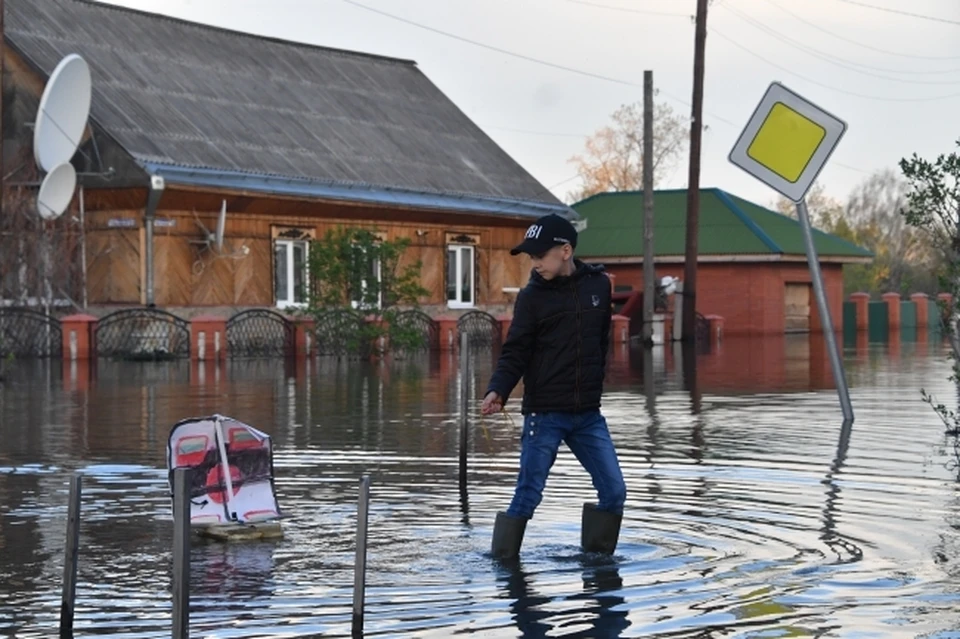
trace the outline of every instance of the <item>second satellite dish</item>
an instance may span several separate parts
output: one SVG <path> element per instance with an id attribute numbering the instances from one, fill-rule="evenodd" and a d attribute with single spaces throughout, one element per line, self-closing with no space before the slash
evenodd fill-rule
<path id="1" fill-rule="evenodd" d="M 46 175 L 40 187 L 37 200 L 38 211 L 41 217 L 46 220 L 51 220 L 60 216 L 69 205 L 73 197 L 77 182 L 77 176 L 74 167 L 67 161 L 55 167 Z"/>
<path id="2" fill-rule="evenodd" d="M 91 77 L 89 68 L 85 60 L 77 54 L 70 54 L 61 60 L 51 75 L 42 95 L 34 130 L 34 147 L 36 163 L 45 171 L 51 172 L 72 158 L 76 151 L 86 126 L 91 102 Z"/>

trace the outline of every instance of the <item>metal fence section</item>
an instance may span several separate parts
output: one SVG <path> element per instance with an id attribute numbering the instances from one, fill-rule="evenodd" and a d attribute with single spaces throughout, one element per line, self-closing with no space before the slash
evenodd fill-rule
<path id="1" fill-rule="evenodd" d="M 460 335 L 466 333 L 469 337 L 469 343 L 472 348 L 485 347 L 498 349 L 501 345 L 501 331 L 500 324 L 496 318 L 488 313 L 477 310 L 466 312 L 458 321 L 458 342 Z"/>
<path id="2" fill-rule="evenodd" d="M 49 358 L 60 357 L 62 353 L 62 328 L 59 320 L 46 314 L 26 309 L 0 308 L 0 357 L 31 358 Z"/>
<path id="3" fill-rule="evenodd" d="M 162 310 L 146 308 L 120 310 L 105 316 L 99 320 L 96 330 L 96 342 L 97 356 L 133 360 L 164 360 L 190 357 L 190 325 L 188 321 Z"/>
<path id="4" fill-rule="evenodd" d="M 355 310 L 345 309 L 332 309 L 319 313 L 315 318 L 316 351 L 320 355 L 327 355 L 340 356 L 369 354 L 370 345 L 366 337 L 364 316 Z"/>
<path id="5" fill-rule="evenodd" d="M 423 311 L 417 310 L 409 310 L 399 313 L 394 319 L 394 325 L 399 330 L 397 335 L 391 343 L 394 350 L 407 353 L 429 351 L 439 348 L 439 324 Z"/>
<path id="6" fill-rule="evenodd" d="M 287 317 L 275 311 L 267 309 L 251 309 L 235 314 L 226 321 L 226 336 L 229 356 L 233 358 L 287 357 L 295 354 L 295 336 L 293 324 Z"/>

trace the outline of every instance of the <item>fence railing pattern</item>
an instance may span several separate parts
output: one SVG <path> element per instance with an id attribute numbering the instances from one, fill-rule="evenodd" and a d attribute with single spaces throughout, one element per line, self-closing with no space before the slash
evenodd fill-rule
<path id="1" fill-rule="evenodd" d="M 97 322 L 95 343 L 97 355 L 110 358 L 134 360 L 164 360 L 190 357 L 190 322 L 163 310 L 148 308 L 137 308 L 117 311 L 106 315 Z"/>
<path id="2" fill-rule="evenodd" d="M 410 310 L 399 313 L 394 320 L 402 335 L 402 340 L 391 345 L 397 350 L 404 352 L 419 352 L 435 350 L 439 348 L 439 335 L 440 331 L 439 324 L 427 314 L 418 310 Z"/>
<path id="3" fill-rule="evenodd" d="M 316 340 L 316 352 L 320 355 L 338 356 L 363 355 L 368 353 L 371 346 L 366 338 L 365 319 L 363 315 L 357 311 L 348 309 L 332 309 L 315 315 L 314 333 Z"/>
<path id="4" fill-rule="evenodd" d="M 227 354 L 233 358 L 247 358 L 268 357 L 281 358 L 295 355 L 295 336 L 293 324 L 288 318 L 275 311 L 267 309 L 251 309 L 235 314 L 226 321 Z"/>
<path id="5" fill-rule="evenodd" d="M 43 313 L 26 309 L 0 308 L 0 358 L 10 357 L 19 358 L 59 358 L 62 353 L 62 327 L 57 319 Z"/>
<path id="6" fill-rule="evenodd" d="M 499 348 L 501 344 L 501 330 L 499 321 L 493 316 L 483 311 L 476 310 L 465 313 L 458 321 L 458 338 L 465 333 L 469 336 L 469 343 L 471 348 L 486 347 Z"/>

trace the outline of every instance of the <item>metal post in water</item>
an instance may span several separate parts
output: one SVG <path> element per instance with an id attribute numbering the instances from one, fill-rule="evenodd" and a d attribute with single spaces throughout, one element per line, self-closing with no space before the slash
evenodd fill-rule
<path id="1" fill-rule="evenodd" d="M 67 528 L 63 574 L 63 585 L 59 632 L 61 639 L 71 638 L 73 634 L 73 627 L 78 566 L 80 511 L 82 488 L 82 480 L 80 474 L 75 474 L 70 478 Z"/>
<path id="2" fill-rule="evenodd" d="M 466 331 L 461 334 L 459 355 L 460 389 L 459 418 L 460 433 L 459 467 L 459 480 L 461 491 L 465 490 L 467 481 L 468 426 L 470 374 L 469 357 L 469 335 Z"/>
<path id="3" fill-rule="evenodd" d="M 360 490 L 358 504 L 356 544 L 355 575 L 352 624 L 352 637 L 363 637 L 365 586 L 367 539 L 370 481 L 369 475 L 364 475 L 360 481 Z"/>
<path id="4" fill-rule="evenodd" d="M 174 472 L 174 489 L 173 512 L 174 527 L 173 546 L 173 585 L 172 590 L 173 600 L 172 639 L 187 639 L 189 635 L 190 569 L 190 470 L 186 468 L 177 468 Z"/>
<path id="5" fill-rule="evenodd" d="M 830 360 L 833 377 L 836 383 L 844 419 L 853 422 L 854 415 L 846 382 L 842 359 L 837 344 L 828 302 L 826 298 L 817 252 L 814 244 L 807 206 L 804 198 L 797 203 L 797 213 L 802 230 L 813 287 Z"/>

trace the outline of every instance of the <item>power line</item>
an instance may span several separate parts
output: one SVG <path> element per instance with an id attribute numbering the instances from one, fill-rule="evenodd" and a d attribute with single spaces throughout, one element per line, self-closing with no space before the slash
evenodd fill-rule
<path id="1" fill-rule="evenodd" d="M 413 21 L 352 0 L 341 0 L 351 5 L 409 25 L 482 48 L 544 66 L 626 86 L 642 88 L 640 84 L 558 64 L 536 58 L 467 38 Z M 492 127 L 519 133 L 563 137 L 589 137 L 568 133 L 535 131 L 502 127 Z M 581 176 L 577 174 L 554 185 L 542 192 L 544 194 Z M 712 28 L 713 32 L 756 57 L 764 58 L 743 47 Z M 729 126 L 738 126 L 730 120 L 707 112 L 710 117 Z M 867 171 L 833 161 L 833 164 L 849 170 L 867 174 Z M 686 106 L 690 106 L 689 102 L 660 90 L 664 95 Z M 854 94 L 865 98 L 882 100 L 886 99 Z M 951 95 L 933 99 L 943 99 L 956 96 Z M 778 67 L 791 74 L 789 70 Z"/>
<path id="2" fill-rule="evenodd" d="M 948 24 L 960 25 L 960 21 L 951 20 L 939 17 L 923 15 L 896 9 L 869 4 L 853 0 L 838 0 L 838 1 L 875 10 L 887 12 L 916 18 L 921 19 Z"/>
<path id="3" fill-rule="evenodd" d="M 827 29 L 792 12 L 773 0 L 763 0 L 799 21 L 804 23 L 822 32 L 832 36 L 842 41 L 873 51 L 899 57 L 927 60 L 955 60 L 960 59 L 960 56 L 924 56 L 913 54 L 907 54 L 895 52 L 861 43 Z M 958 71 L 959 69 L 953 69 L 945 71 L 917 71 L 913 74 L 929 74 L 950 73 Z"/>
<path id="4" fill-rule="evenodd" d="M 923 102 L 936 101 L 960 97 L 960 93 L 930 97 L 902 97 L 898 98 L 866 95 L 831 86 L 797 73 L 785 67 L 771 61 L 765 56 L 756 53 L 714 28 L 712 33 L 727 41 L 736 47 L 778 69 L 808 82 L 824 88 L 864 99 L 892 102 Z"/>
<path id="5" fill-rule="evenodd" d="M 877 69 L 876 67 L 872 67 L 847 60 L 842 61 L 835 56 L 806 45 L 783 34 L 746 15 L 728 4 L 723 6 L 724 9 L 754 27 L 779 39 L 812 56 L 839 67 L 858 73 L 869 76 L 896 82 L 911 84 L 944 85 L 955 85 L 960 84 L 960 80 L 943 80 L 939 81 L 927 80 L 914 80 L 883 75 L 855 68 L 855 66 L 863 66 L 868 69 Z M 883 69 L 878 69 L 892 73 L 912 73 L 909 71 L 898 71 Z"/>
<path id="6" fill-rule="evenodd" d="M 594 7 L 614 11 L 645 15 L 650 15 L 674 17 L 690 18 L 692 14 L 686 14 L 666 12 L 652 11 L 614 6 L 602 4 L 585 0 L 565 0 L 569 3 Z"/>
<path id="7" fill-rule="evenodd" d="M 551 62 L 491 45 L 419 23 L 352 0 L 341 0 L 348 4 L 409 25 L 469 44 L 537 64 L 591 78 L 642 89 L 642 84 L 612 77 Z M 661 89 L 659 92 L 682 105 L 690 107 L 690 103 Z M 731 121 L 720 116 L 706 112 L 715 120 L 733 125 Z"/>
<path id="8" fill-rule="evenodd" d="M 566 137 L 584 139 L 590 136 L 583 134 L 540 131 L 514 128 L 497 126 L 490 126 L 485 128 L 523 134 L 544 136 L 553 137 Z"/>

